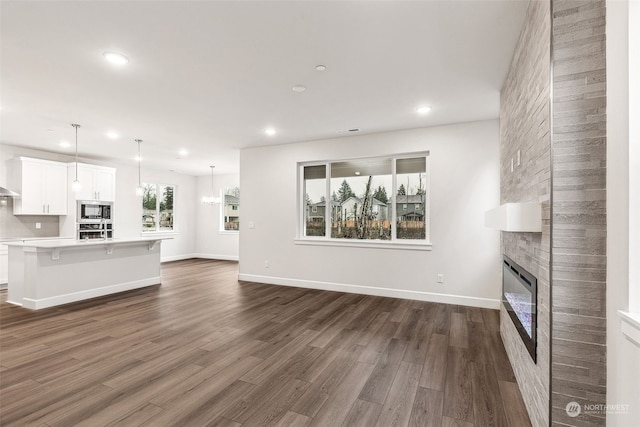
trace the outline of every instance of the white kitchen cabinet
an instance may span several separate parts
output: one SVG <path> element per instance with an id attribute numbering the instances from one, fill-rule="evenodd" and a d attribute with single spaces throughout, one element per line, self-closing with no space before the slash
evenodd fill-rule
<path id="1" fill-rule="evenodd" d="M 20 196 L 14 199 L 14 215 L 67 215 L 67 169 L 64 163 L 24 157 L 14 159 L 13 187 L 18 189 Z"/>
<path id="2" fill-rule="evenodd" d="M 6 245 L 0 243 L 0 285 L 7 284 L 8 280 L 8 249 Z"/>
<path id="3" fill-rule="evenodd" d="M 115 178 L 116 170 L 113 168 L 101 166 L 78 163 L 78 179 L 81 185 L 81 190 L 75 194 L 75 200 L 88 200 L 115 201 Z M 75 179 L 75 162 L 69 165 L 69 187 Z"/>

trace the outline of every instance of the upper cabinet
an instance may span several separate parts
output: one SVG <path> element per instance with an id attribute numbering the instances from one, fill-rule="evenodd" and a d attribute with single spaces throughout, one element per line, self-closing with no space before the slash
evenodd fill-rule
<path id="1" fill-rule="evenodd" d="M 100 166 L 78 163 L 78 179 L 81 185 L 81 191 L 74 193 L 77 200 L 88 200 L 115 201 L 115 181 L 116 169 L 108 167 Z M 75 163 L 69 163 L 69 187 L 75 179 Z"/>
<path id="2" fill-rule="evenodd" d="M 20 196 L 14 199 L 14 215 L 67 215 L 67 169 L 66 164 L 58 162 L 22 157 L 14 158 L 13 187 L 18 189 Z"/>

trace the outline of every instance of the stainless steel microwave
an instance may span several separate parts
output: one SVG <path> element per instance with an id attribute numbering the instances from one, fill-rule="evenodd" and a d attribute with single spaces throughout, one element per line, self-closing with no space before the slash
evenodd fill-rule
<path id="1" fill-rule="evenodd" d="M 96 223 L 105 222 L 110 223 L 113 219 L 113 202 L 95 201 L 89 201 L 79 200 L 77 203 L 77 223 Z"/>

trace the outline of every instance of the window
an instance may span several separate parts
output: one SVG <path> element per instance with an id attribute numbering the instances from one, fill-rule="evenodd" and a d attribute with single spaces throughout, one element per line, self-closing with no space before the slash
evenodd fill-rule
<path id="1" fill-rule="evenodd" d="M 221 215 L 222 220 L 221 231 L 239 231 L 239 214 L 240 192 L 239 186 L 225 189 L 224 194 L 224 203 L 221 203 L 222 214 Z"/>
<path id="2" fill-rule="evenodd" d="M 174 231 L 174 200 L 175 186 L 169 185 L 143 183 L 144 191 L 142 201 L 143 214 L 142 215 L 142 231 L 147 232 L 170 231 Z"/>
<path id="3" fill-rule="evenodd" d="M 427 153 L 420 154 L 347 160 L 326 163 L 300 164 L 301 216 L 300 235 L 304 238 L 309 237 L 315 240 L 355 240 L 382 241 L 415 240 L 424 242 L 428 240 L 426 211 L 421 208 L 427 204 Z"/>

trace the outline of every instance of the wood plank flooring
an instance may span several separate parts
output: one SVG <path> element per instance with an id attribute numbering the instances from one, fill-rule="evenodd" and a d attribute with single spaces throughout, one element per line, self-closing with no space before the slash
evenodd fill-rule
<path id="1" fill-rule="evenodd" d="M 250 283 L 237 281 L 237 263 L 223 261 L 189 260 L 163 264 L 163 285 L 33 312 L 6 303 L 6 291 L 0 292 L 0 425 L 5 426 L 337 426 L 530 426 L 529 420 L 499 334 L 499 311 L 450 305 Z"/>

